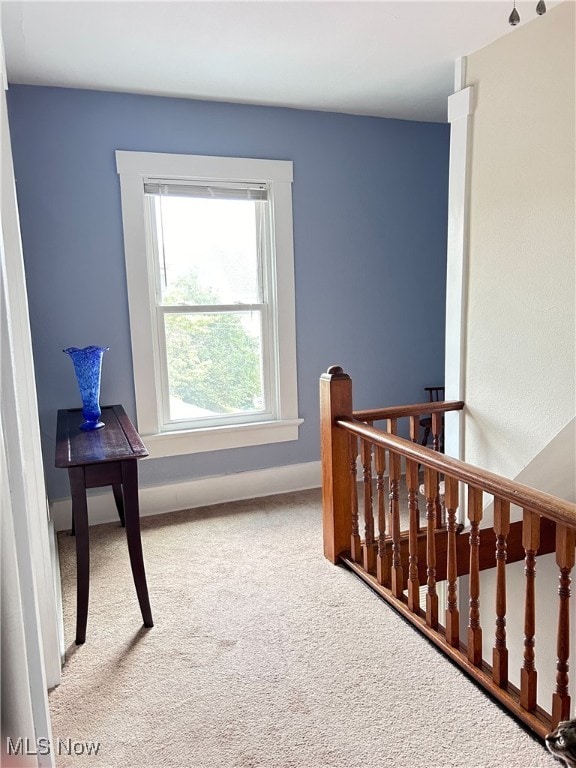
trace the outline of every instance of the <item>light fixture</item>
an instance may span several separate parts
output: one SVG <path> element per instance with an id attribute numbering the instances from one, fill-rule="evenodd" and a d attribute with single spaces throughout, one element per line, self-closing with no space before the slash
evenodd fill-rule
<path id="1" fill-rule="evenodd" d="M 520 21 L 520 17 L 518 12 L 516 8 L 516 4 L 514 0 L 513 7 L 513 9 L 510 15 L 508 20 L 509 24 L 513 26 L 517 25 Z"/>
<path id="2" fill-rule="evenodd" d="M 514 0 L 513 5 L 513 9 L 508 19 L 509 25 L 515 26 L 520 23 L 520 16 L 516 8 L 516 1 Z M 547 10 L 545 0 L 539 0 L 536 6 L 536 11 L 537 15 L 541 16 L 545 14 Z"/>

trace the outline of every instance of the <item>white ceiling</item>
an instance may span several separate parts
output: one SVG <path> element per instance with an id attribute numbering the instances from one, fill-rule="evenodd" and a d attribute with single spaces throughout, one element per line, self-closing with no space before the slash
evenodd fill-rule
<path id="1" fill-rule="evenodd" d="M 513 0 L 462 0 L 454 2 L 435 0 L 372 1 L 354 0 L 234 0 L 97 2 L 43 2 L 2 2 L 2 25 L 9 82 L 141 93 L 201 99 L 271 105 L 420 120 L 446 121 L 446 98 L 453 90 L 453 60 L 476 50 L 503 35 L 516 31 L 507 22 Z M 524 24 L 537 19 L 534 1 L 516 3 Z M 558 3 L 549 0 L 548 9 Z"/>

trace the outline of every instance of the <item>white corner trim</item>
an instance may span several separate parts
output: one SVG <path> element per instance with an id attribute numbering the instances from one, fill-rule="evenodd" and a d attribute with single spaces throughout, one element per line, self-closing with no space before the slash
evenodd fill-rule
<path id="1" fill-rule="evenodd" d="M 455 63 L 455 85 L 462 88 L 448 98 L 448 118 L 451 125 L 449 182 L 446 303 L 445 374 L 446 399 L 465 400 L 465 354 L 467 313 L 466 300 L 469 240 L 468 224 L 469 204 L 469 160 L 471 149 L 471 126 L 475 103 L 473 86 L 465 87 L 466 60 L 459 59 Z M 445 448 L 447 455 L 463 459 L 464 449 L 463 420 L 458 413 L 445 415 Z"/>
<path id="2" fill-rule="evenodd" d="M 448 101 L 448 121 L 452 123 L 464 117 L 473 114 L 474 108 L 474 94 L 473 87 L 470 86 L 449 96 Z"/>
<path id="3" fill-rule="evenodd" d="M 467 57 L 463 56 L 455 60 L 454 71 L 454 91 L 457 92 L 461 90 L 465 87 L 466 78 L 467 62 Z"/>
<path id="4" fill-rule="evenodd" d="M 152 487 L 141 487 L 139 493 L 140 517 L 214 504 L 278 494 L 320 487 L 321 481 L 321 462 L 313 462 L 281 466 L 266 469 L 202 478 L 184 482 Z M 88 498 L 89 520 L 91 525 L 113 522 L 118 520 L 111 488 L 94 493 L 90 492 Z M 71 522 L 71 498 L 52 501 L 51 509 L 56 531 L 69 530 Z"/>

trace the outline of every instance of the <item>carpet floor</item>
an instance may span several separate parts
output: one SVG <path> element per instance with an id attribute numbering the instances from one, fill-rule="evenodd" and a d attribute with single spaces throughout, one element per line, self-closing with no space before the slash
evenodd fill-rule
<path id="1" fill-rule="evenodd" d="M 58 768 L 87 765 L 96 768 L 368 768 L 552 768 L 556 763 L 546 750 L 391 609 L 345 569 L 332 566 L 322 555 L 320 493 L 315 490 L 147 517 L 142 520 L 142 539 L 155 628 L 143 629 L 130 571 L 123 528 L 113 524 L 91 527 L 91 591 L 86 645 L 75 647 L 75 541 L 67 532 L 59 535 L 67 654 L 61 685 L 50 694 L 53 734 L 65 744 L 56 759 Z M 83 741 L 100 743 L 97 755 L 78 754 Z"/>

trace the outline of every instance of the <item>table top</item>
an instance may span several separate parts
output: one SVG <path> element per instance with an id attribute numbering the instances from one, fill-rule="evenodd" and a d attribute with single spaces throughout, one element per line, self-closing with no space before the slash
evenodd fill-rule
<path id="1" fill-rule="evenodd" d="M 81 408 L 58 411 L 55 467 L 66 468 L 89 464 L 141 458 L 148 456 L 148 452 L 130 419 L 121 405 L 102 406 L 101 419 L 106 426 L 96 430 L 82 431 L 79 425 L 84 422 Z"/>

